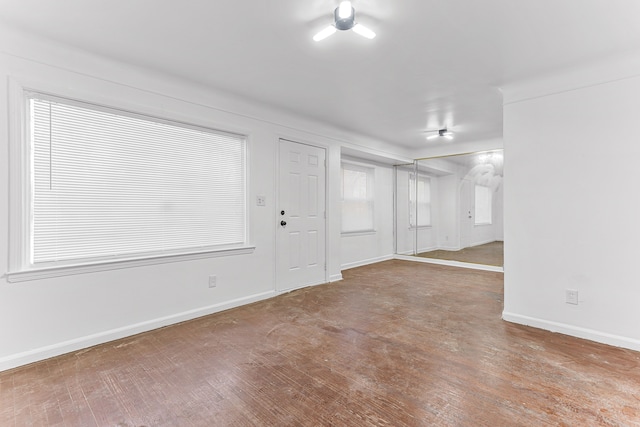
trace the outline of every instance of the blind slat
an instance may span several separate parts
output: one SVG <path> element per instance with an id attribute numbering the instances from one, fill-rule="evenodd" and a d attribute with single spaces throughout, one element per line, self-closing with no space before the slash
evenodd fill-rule
<path id="1" fill-rule="evenodd" d="M 101 257 L 136 257 L 143 253 L 181 251 L 225 245 L 237 245 L 246 242 L 246 143 L 242 136 L 157 121 L 151 118 L 133 117 L 127 113 L 31 94 L 29 98 L 32 159 L 32 210 L 31 261 L 33 265 L 44 263 L 76 262 Z"/>

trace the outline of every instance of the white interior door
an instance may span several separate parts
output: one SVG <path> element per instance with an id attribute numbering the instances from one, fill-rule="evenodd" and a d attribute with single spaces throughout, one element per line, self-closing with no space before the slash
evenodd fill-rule
<path id="1" fill-rule="evenodd" d="M 278 224 L 277 243 L 278 250 L 277 259 L 277 286 L 280 291 L 289 290 L 305 286 L 326 282 L 326 253 L 325 176 L 326 172 L 325 157 L 325 149 L 280 139 L 279 151 L 279 199 L 277 217 Z"/>
<path id="2" fill-rule="evenodd" d="M 460 249 L 461 249 L 471 246 L 471 240 L 474 224 L 474 198 L 475 194 L 474 191 L 475 187 L 473 182 L 467 179 L 463 179 L 460 186 Z"/>

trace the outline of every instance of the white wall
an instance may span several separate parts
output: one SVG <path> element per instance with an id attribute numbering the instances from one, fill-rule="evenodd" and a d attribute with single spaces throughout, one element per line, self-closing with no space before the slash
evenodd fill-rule
<path id="1" fill-rule="evenodd" d="M 347 158 L 345 159 L 358 162 L 357 163 L 374 169 L 374 226 L 375 232 L 355 233 L 345 233 L 341 235 L 341 254 L 342 270 L 393 258 L 394 253 L 393 230 L 393 167 L 361 159 Z"/>
<path id="2" fill-rule="evenodd" d="M 573 70 L 563 74 L 505 88 L 504 124 L 505 158 L 504 230 L 506 246 L 505 257 L 505 297 L 503 317 L 507 320 L 629 348 L 640 350 L 640 272 L 637 267 L 640 236 L 640 195 L 637 176 L 640 145 L 638 138 L 640 111 L 640 57 L 635 57 Z M 579 290 L 579 305 L 570 305 L 565 302 L 566 289 Z"/>
<path id="3" fill-rule="evenodd" d="M 494 195 L 492 211 L 493 211 L 493 241 L 504 241 L 504 180 L 503 182 L 496 191 Z"/>
<path id="4" fill-rule="evenodd" d="M 458 250 L 459 248 L 459 190 L 459 178 L 457 174 L 444 175 L 437 178 L 438 188 L 437 197 L 438 209 L 436 210 L 438 219 L 438 237 L 437 235 L 438 248 L 446 250 Z"/>
<path id="5" fill-rule="evenodd" d="M 151 71 L 136 68 L 3 29 L 0 35 L 0 153 L 0 233 L 0 370 L 206 314 L 276 295 L 275 250 L 277 179 L 276 158 L 279 137 L 326 147 L 328 151 L 327 224 L 328 281 L 340 279 L 340 145 L 344 143 L 352 147 L 367 146 L 382 152 L 399 151 L 388 144 L 348 133 L 281 111 L 276 110 Z M 9 155 L 9 124 L 10 112 L 8 87 L 21 86 L 158 116 L 249 135 L 250 158 L 249 209 L 251 243 L 257 248 L 250 254 L 165 263 L 11 283 L 4 274 L 9 271 Z M 217 288 L 208 289 L 207 278 L 214 273 L 218 278 Z M 256 195 L 266 195 L 266 208 L 254 204 Z"/>

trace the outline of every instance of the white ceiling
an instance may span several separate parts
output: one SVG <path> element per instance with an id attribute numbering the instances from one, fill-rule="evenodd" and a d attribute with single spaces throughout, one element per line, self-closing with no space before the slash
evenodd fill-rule
<path id="1" fill-rule="evenodd" d="M 121 61 L 151 68 L 333 124 L 337 127 L 414 149 L 443 141 L 426 142 L 424 132 L 446 126 L 457 132 L 453 144 L 502 136 L 502 103 L 500 85 L 634 50 L 640 49 L 640 0 L 353 0 L 357 20 L 377 32 L 375 40 L 365 39 L 352 32 L 340 32 L 321 42 L 314 42 L 311 36 L 331 22 L 336 0 L 0 0 L 0 23 Z"/>

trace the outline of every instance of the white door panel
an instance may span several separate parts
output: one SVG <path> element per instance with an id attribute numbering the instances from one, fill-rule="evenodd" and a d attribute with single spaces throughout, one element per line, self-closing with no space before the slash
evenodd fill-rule
<path id="1" fill-rule="evenodd" d="M 474 201 L 474 183 L 467 179 L 463 179 L 460 185 L 460 235 L 459 250 L 471 246 L 471 237 L 474 225 L 473 211 Z"/>
<path id="2" fill-rule="evenodd" d="M 278 260 L 277 272 L 278 290 L 288 290 L 324 282 L 326 278 L 325 259 L 326 255 L 325 210 L 325 149 L 280 139 L 280 155 L 278 225 Z"/>

